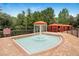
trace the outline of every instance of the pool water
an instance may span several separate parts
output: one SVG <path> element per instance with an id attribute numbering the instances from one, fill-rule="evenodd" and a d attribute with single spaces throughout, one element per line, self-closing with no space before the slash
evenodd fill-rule
<path id="1" fill-rule="evenodd" d="M 48 49 L 56 47 L 62 40 L 61 40 L 59 36 L 57 36 L 45 35 L 41 34 L 43 35 L 37 35 L 26 37 L 16 39 L 17 44 L 18 43 L 26 50 L 31 54 L 36 53 L 47 50 Z"/>

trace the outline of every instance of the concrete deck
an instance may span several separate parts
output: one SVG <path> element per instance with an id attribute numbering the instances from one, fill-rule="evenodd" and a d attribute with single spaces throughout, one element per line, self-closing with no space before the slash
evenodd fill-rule
<path id="1" fill-rule="evenodd" d="M 37 54 L 33 54 L 32 57 L 33 55 L 38 56 L 79 56 L 79 38 L 76 37 L 70 34 L 64 33 L 65 32 L 61 33 L 55 33 L 53 34 L 58 34 L 62 36 L 63 38 L 63 42 L 55 48 L 51 49 L 47 51 L 41 52 Z M 29 54 L 25 53 L 25 51 L 24 51 L 15 44 L 11 38 L 12 37 L 9 37 L 5 38 L 0 38 L 0 56 L 25 56 Z"/>

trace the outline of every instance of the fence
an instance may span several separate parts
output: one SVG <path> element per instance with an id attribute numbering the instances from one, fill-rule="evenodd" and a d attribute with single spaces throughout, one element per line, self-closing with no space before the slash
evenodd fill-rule
<path id="1" fill-rule="evenodd" d="M 31 30 L 25 31 L 27 30 L 12 30 L 11 35 L 12 36 L 14 36 L 24 34 L 33 33 L 33 31 Z M 3 37 L 3 33 L 4 32 L 0 31 L 0 38 Z"/>
<path id="2" fill-rule="evenodd" d="M 11 35 L 14 36 L 24 34 L 33 33 L 33 29 L 27 31 L 25 30 L 12 30 L 12 31 Z M 79 37 L 79 28 L 74 28 L 71 30 L 65 32 L 68 33 L 77 37 Z M 0 38 L 3 37 L 3 33 L 4 32 L 0 31 Z"/>
<path id="3" fill-rule="evenodd" d="M 73 35 L 77 37 L 79 37 L 79 28 L 73 28 L 72 30 L 66 31 L 68 33 Z"/>

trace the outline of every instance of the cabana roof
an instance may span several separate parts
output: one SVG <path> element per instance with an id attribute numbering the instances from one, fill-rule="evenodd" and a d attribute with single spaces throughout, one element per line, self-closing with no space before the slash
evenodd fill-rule
<path id="1" fill-rule="evenodd" d="M 70 26 L 72 25 L 60 24 L 51 24 L 48 26 Z"/>

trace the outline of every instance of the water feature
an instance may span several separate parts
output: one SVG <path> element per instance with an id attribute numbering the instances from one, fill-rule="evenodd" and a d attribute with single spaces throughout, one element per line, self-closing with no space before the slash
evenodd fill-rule
<path id="1" fill-rule="evenodd" d="M 30 54 L 40 52 L 48 49 L 53 48 L 59 44 L 59 42 L 60 44 L 62 40 L 61 40 L 59 36 L 52 35 L 48 35 L 42 34 L 42 31 L 45 29 L 47 30 L 47 23 L 43 22 L 38 22 L 34 24 L 34 33 L 36 33 L 35 30 L 38 29 L 39 29 L 39 34 L 37 35 L 35 35 L 27 37 L 17 38 L 16 41 L 18 43 L 23 47 L 24 47 L 24 49 L 28 50 Z M 46 28 L 43 27 L 45 26 Z M 36 27 L 36 28 L 35 29 L 35 27 Z"/>
<path id="2" fill-rule="evenodd" d="M 27 37 L 17 38 L 16 41 L 18 43 L 27 51 L 31 54 L 36 53 L 47 50 L 51 48 L 54 48 L 55 47 L 62 42 L 62 41 L 59 36 L 47 35 L 43 34 L 42 33 L 40 37 L 40 35 L 35 35 Z"/>

